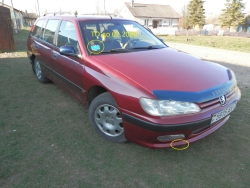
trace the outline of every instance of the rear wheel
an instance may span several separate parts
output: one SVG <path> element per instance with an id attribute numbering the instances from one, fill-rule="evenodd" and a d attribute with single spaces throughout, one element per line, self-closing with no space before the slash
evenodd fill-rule
<path id="1" fill-rule="evenodd" d="M 35 74 L 39 82 L 44 83 L 46 83 L 50 81 L 49 79 L 45 77 L 42 71 L 40 63 L 37 59 L 35 59 L 33 65 L 32 63 L 33 67 L 32 67 L 35 72 Z"/>
<path id="2" fill-rule="evenodd" d="M 91 103 L 89 109 L 89 118 L 91 122 L 92 125 L 98 134 L 104 138 L 111 141 L 116 142 L 122 143 L 127 141 L 124 135 L 124 131 L 122 119 L 121 114 L 115 101 L 111 94 L 107 92 L 105 92 L 95 98 Z"/>

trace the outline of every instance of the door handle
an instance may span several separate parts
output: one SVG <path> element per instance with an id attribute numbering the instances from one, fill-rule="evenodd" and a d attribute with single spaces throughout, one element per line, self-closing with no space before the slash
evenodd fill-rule
<path id="1" fill-rule="evenodd" d="M 56 59 L 58 55 L 59 54 L 53 53 L 53 59 Z"/>

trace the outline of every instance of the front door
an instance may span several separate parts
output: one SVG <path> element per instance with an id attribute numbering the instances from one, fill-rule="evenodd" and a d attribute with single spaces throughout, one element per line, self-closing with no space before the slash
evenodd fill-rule
<path id="1" fill-rule="evenodd" d="M 153 20 L 153 28 L 157 28 L 158 22 L 159 21 Z"/>
<path id="2" fill-rule="evenodd" d="M 74 47 L 76 53 L 80 53 L 77 36 L 76 37 L 76 32 L 74 23 L 69 21 L 65 21 L 63 20 L 60 25 L 59 31 L 57 37 L 57 47 L 54 48 L 52 56 L 57 67 L 58 68 L 54 70 L 57 71 L 58 75 L 61 79 L 60 80 L 62 85 L 72 94 L 80 100 L 82 101 L 83 99 L 83 93 L 82 84 L 84 65 L 83 60 L 77 57 L 61 55 L 59 52 L 59 48 L 66 45 Z"/>

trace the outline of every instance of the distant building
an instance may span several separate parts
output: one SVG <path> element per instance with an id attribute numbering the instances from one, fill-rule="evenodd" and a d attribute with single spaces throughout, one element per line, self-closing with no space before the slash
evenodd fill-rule
<path id="1" fill-rule="evenodd" d="M 32 26 L 38 17 L 35 13 L 27 13 L 27 11 L 23 12 L 23 17 L 25 25 L 30 26 Z"/>
<path id="2" fill-rule="evenodd" d="M 125 3 L 121 10 L 120 10 L 119 14 L 121 17 L 130 19 L 134 20 L 148 28 L 154 33 L 157 34 L 175 34 L 175 31 L 178 29 L 180 16 L 170 5 L 148 4 L 134 3 L 134 1 L 131 2 L 133 3 Z"/>
<path id="3" fill-rule="evenodd" d="M 5 4 L 4 3 L 3 7 L 8 8 L 10 11 L 11 15 L 12 25 L 13 29 L 19 30 L 23 28 L 25 26 L 31 26 L 35 21 L 38 17 L 35 13 L 30 13 L 24 12 L 15 8 L 13 10 L 12 7 Z M 0 6 L 2 6 L 2 4 L 0 1 Z M 15 19 L 16 17 L 16 21 Z"/>
<path id="4" fill-rule="evenodd" d="M 246 15 L 245 19 L 245 23 L 240 27 L 239 26 L 239 31 L 241 28 L 241 31 L 245 31 L 249 33 L 250 33 L 250 15 Z"/>
<path id="5" fill-rule="evenodd" d="M 221 29 L 221 28 L 220 24 L 216 23 L 212 24 L 207 24 L 203 26 L 203 30 L 212 31 L 220 31 Z"/>

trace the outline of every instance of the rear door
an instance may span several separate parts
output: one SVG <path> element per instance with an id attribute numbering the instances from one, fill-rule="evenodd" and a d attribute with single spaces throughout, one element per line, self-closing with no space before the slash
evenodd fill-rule
<path id="1" fill-rule="evenodd" d="M 28 37 L 27 47 L 30 54 L 34 54 L 35 55 L 37 59 L 41 59 L 39 51 L 40 51 L 39 45 L 40 47 L 41 45 L 41 38 L 43 34 L 45 25 L 46 25 L 47 21 L 47 19 L 43 19 L 39 20 L 35 23 L 34 28 L 30 34 L 30 37 Z"/>
<path id="2" fill-rule="evenodd" d="M 37 56 L 37 60 L 41 63 L 43 71 L 46 76 L 51 77 L 52 75 L 52 70 L 56 67 L 53 65 L 53 61 L 52 52 L 54 48 L 55 32 L 56 31 L 60 21 L 51 19 L 52 20 L 48 20 L 44 29 L 43 28 L 40 37 L 39 35 L 39 40 L 36 41 L 35 47 L 38 53 Z"/>

